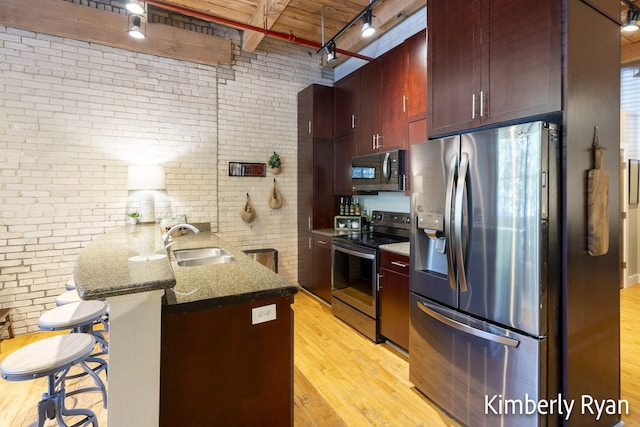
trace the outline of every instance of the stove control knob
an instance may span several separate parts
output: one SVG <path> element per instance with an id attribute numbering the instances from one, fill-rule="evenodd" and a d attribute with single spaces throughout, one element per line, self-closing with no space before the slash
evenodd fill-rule
<path id="1" fill-rule="evenodd" d="M 410 223 L 410 218 L 408 215 L 405 219 L 405 223 L 408 224 Z"/>

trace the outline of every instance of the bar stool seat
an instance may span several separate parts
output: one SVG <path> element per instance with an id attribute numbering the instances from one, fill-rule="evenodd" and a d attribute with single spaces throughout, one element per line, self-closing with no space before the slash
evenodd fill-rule
<path id="1" fill-rule="evenodd" d="M 56 305 L 59 306 L 76 302 L 78 302 L 82 301 L 76 289 L 74 289 L 65 292 L 59 295 L 56 299 Z"/>
<path id="2" fill-rule="evenodd" d="M 93 329 L 95 322 L 103 322 L 103 318 L 107 312 L 108 305 L 102 301 L 93 300 L 91 301 L 83 301 L 62 305 L 43 313 L 38 320 L 39 327 L 43 330 L 55 331 L 68 329 L 75 334 L 81 333 L 93 335 L 95 341 L 100 344 L 100 351 L 94 352 L 85 361 L 97 364 L 92 370 L 96 386 L 95 390 L 99 390 L 102 394 L 104 407 L 107 408 L 107 401 L 106 388 L 103 381 L 98 375 L 102 370 L 108 371 L 108 363 L 101 357 L 108 353 L 108 344 L 107 340 L 101 331 L 97 331 Z M 70 378 L 77 378 L 91 373 L 85 372 L 67 377 Z"/>
<path id="3" fill-rule="evenodd" d="M 90 301 L 80 301 L 59 306 L 44 313 L 40 317 L 38 321 L 39 327 L 44 330 L 80 329 L 88 325 L 92 326 L 95 321 L 98 320 L 107 313 L 108 306 L 104 301 L 92 300 Z M 81 330 L 77 332 L 87 332 Z"/>
<path id="4" fill-rule="evenodd" d="M 92 354 L 95 344 L 95 339 L 91 334 L 75 333 L 55 336 L 38 341 L 21 348 L 8 355 L 0 364 L 0 374 L 6 381 L 23 381 L 48 376 L 48 390 L 38 404 L 38 426 L 43 426 L 46 420 L 55 418 L 60 426 L 67 426 L 62 416 L 84 416 L 83 420 L 73 425 L 86 426 L 90 424 L 97 427 L 98 423 L 95 413 L 88 409 L 70 409 L 65 407 L 65 397 L 85 390 L 77 390 L 66 394 L 64 381 L 67 373 L 74 364 L 81 364 L 84 370 L 90 370 L 84 361 Z"/>

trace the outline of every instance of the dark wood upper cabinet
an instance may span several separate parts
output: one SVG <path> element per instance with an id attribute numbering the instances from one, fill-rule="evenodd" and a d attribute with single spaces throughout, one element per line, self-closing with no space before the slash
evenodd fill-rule
<path id="1" fill-rule="evenodd" d="M 395 149 L 403 149 L 407 147 L 407 106 L 406 83 L 407 75 L 406 46 L 401 44 L 382 55 L 378 60 L 381 69 L 380 102 L 378 106 L 380 113 L 381 133 L 375 146 L 375 151 L 387 151 Z"/>
<path id="2" fill-rule="evenodd" d="M 359 113 L 359 77 L 357 73 L 352 73 L 334 84 L 335 107 L 334 108 L 335 136 L 337 137 L 353 133 L 358 129 Z"/>
<path id="3" fill-rule="evenodd" d="M 311 85 L 299 93 L 298 98 L 298 140 L 310 137 L 321 138 L 332 138 L 333 134 L 333 119 L 331 113 L 333 110 L 333 97 L 329 93 L 332 89 L 317 85 Z"/>
<path id="4" fill-rule="evenodd" d="M 508 0 L 433 0 L 428 2 L 428 74 L 428 131 L 430 136 L 455 132 L 481 126 L 561 110 L 561 2 L 553 0 L 526 0 L 515 2 Z"/>
<path id="5" fill-rule="evenodd" d="M 359 125 L 360 126 L 357 139 L 358 143 L 358 154 L 365 154 L 377 151 L 376 144 L 380 140 L 381 128 L 381 104 L 384 99 L 381 95 L 381 69 L 379 61 L 374 61 L 367 64 L 354 73 L 358 75 L 359 83 L 359 112 L 360 116 Z"/>
<path id="6" fill-rule="evenodd" d="M 427 102 L 427 95 L 426 91 L 427 87 L 427 50 L 426 30 L 424 30 L 406 40 L 406 59 L 407 63 L 406 68 L 406 115 L 409 122 L 426 118 Z"/>

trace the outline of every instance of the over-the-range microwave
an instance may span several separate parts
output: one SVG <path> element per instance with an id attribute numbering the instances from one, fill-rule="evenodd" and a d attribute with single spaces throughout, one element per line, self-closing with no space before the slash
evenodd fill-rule
<path id="1" fill-rule="evenodd" d="M 352 158 L 352 186 L 355 191 L 371 192 L 382 191 L 405 191 L 406 186 L 405 159 L 405 150 L 396 150 L 392 151 L 357 156 Z"/>

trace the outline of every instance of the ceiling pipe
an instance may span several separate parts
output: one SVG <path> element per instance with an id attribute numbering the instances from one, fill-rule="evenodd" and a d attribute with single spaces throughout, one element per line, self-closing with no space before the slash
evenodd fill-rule
<path id="1" fill-rule="evenodd" d="M 243 23 L 193 10 L 180 6 L 169 4 L 162 1 L 154 0 L 147 0 L 146 3 L 164 10 L 176 12 L 185 15 L 209 21 L 215 22 L 235 28 L 240 29 L 254 31 L 262 33 L 267 36 L 287 41 L 291 43 L 302 45 L 318 49 L 323 48 L 320 43 L 296 37 L 293 33 L 283 33 Z M 369 57 L 340 49 L 336 49 L 337 53 L 368 61 L 374 61 L 374 58 Z"/>

